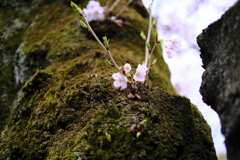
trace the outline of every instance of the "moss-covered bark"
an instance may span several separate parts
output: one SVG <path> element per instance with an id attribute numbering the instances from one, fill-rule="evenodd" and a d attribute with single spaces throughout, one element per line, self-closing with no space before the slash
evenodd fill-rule
<path id="1" fill-rule="evenodd" d="M 16 95 L 17 90 L 17 86 L 15 82 L 14 74 L 14 70 L 15 52 L 17 48 L 21 41 L 21 36 L 24 29 L 26 25 L 27 24 L 18 17 L 18 12 L 14 11 L 10 11 L 6 9 L 1 9 L 0 12 L 0 56 L 1 54 L 0 61 L 0 130 L 1 130 L 9 112 L 10 106 Z"/>
<path id="2" fill-rule="evenodd" d="M 177 96 L 170 82 L 170 74 L 161 54 L 161 50 L 159 47 L 154 54 L 158 59 L 158 63 L 151 69 L 150 76 L 151 87 L 139 86 L 138 90 L 130 88 L 122 92 L 118 91 L 112 87 L 112 73 L 116 72 L 113 66 L 106 63 L 107 56 L 86 30 L 81 29 L 78 21 L 80 16 L 63 2 L 54 1 L 40 7 L 34 11 L 35 15 L 30 25 L 24 32 L 17 54 L 25 57 L 21 67 L 27 68 L 23 72 L 24 78 L 23 82 L 31 76 L 23 86 L 21 95 L 12 111 L 8 122 L 1 134 L 0 143 L 0 157 L 13 160 L 56 160 L 93 159 L 106 160 L 119 159 L 124 160 L 128 159 L 137 160 L 143 159 L 148 160 L 162 159 L 167 160 L 216 160 L 216 158 L 209 127 L 195 106 L 191 105 L 190 101 L 183 97 Z M 134 68 L 143 61 L 144 43 L 139 36 L 141 30 L 147 31 L 147 19 L 143 18 L 142 13 L 146 13 L 143 8 L 132 5 L 138 10 L 131 7 L 121 18 L 125 21 L 122 28 L 111 22 L 93 22 L 92 24 L 98 35 L 106 35 L 111 38 L 111 50 L 115 59 L 121 65 L 127 62 L 131 63 Z M 117 10 L 126 5 L 126 1 L 122 1 Z M 137 96 L 133 98 L 128 98 L 129 92 Z M 33 76 L 30 75 L 41 67 Z M 86 0 L 80 5 L 86 5 Z M 107 1 L 101 1 L 102 5 Z"/>

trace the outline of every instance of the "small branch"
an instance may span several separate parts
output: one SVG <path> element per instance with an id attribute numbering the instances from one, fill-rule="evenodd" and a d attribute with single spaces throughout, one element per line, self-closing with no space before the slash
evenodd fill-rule
<path id="1" fill-rule="evenodd" d="M 121 9 L 116 15 L 116 19 L 117 18 L 126 10 L 127 10 L 128 6 L 135 0 L 129 0 L 126 6 Z"/>
<path id="2" fill-rule="evenodd" d="M 119 3 L 121 0 L 116 0 L 108 11 L 109 13 L 112 12 Z"/>
<path id="3" fill-rule="evenodd" d="M 151 61 L 151 57 L 156 48 L 157 44 L 157 41 L 155 41 L 154 45 L 150 53 L 149 58 L 148 71 L 147 69 L 146 79 L 148 79 L 148 75 L 150 71 L 150 69 L 152 65 Z"/>
<path id="4" fill-rule="evenodd" d="M 157 44 L 156 40 L 154 44 L 154 45 L 150 53 L 149 58 L 149 70 L 151 66 L 151 57 L 156 48 Z"/>
<path id="5" fill-rule="evenodd" d="M 152 50 L 151 51 L 150 55 L 152 55 L 156 48 L 157 44 L 157 42 L 155 42 Z"/>
<path id="6" fill-rule="evenodd" d="M 105 5 L 108 9 L 110 6 L 111 1 L 107 1 L 106 5 Z"/>
<path id="7" fill-rule="evenodd" d="M 149 47 L 148 49 L 147 44 L 151 43 L 150 42 L 151 34 L 153 25 L 152 24 L 153 15 L 152 17 L 152 11 L 153 1 L 155 0 L 152 0 L 149 10 L 150 14 L 149 21 L 148 33 L 145 45 L 145 65 L 147 66 L 148 65 L 149 53 Z"/>
<path id="8" fill-rule="evenodd" d="M 95 33 L 90 25 L 87 20 L 84 14 L 81 14 L 81 15 L 84 19 L 85 23 L 86 21 L 87 27 L 88 29 L 97 41 L 109 56 L 112 62 L 116 68 L 120 71 L 121 71 L 121 69 L 116 62 L 112 56 L 112 55 L 109 49 L 108 50 L 98 37 Z"/>

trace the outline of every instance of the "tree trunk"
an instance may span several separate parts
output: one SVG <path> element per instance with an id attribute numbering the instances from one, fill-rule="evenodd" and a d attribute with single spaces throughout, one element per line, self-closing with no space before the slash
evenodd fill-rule
<path id="1" fill-rule="evenodd" d="M 240 160 L 240 146 L 239 140 L 240 128 L 239 130 L 240 116 L 239 107 L 240 103 L 239 98 L 240 100 L 240 67 L 239 63 L 240 57 L 240 40 L 239 42 L 240 34 L 240 2 L 238 1 L 230 10 L 225 13 L 221 19 L 214 23 L 209 26 L 198 38 L 198 43 L 201 49 L 201 56 L 203 60 L 204 67 L 206 70 L 202 77 L 203 80 L 200 91 L 203 96 L 204 101 L 208 104 L 219 114 L 221 121 L 222 127 L 222 131 L 225 136 L 226 140 L 227 154 L 229 160 Z"/>

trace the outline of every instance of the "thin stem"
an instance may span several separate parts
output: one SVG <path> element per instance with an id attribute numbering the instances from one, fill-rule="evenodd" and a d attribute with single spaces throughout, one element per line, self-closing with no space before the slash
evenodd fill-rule
<path id="1" fill-rule="evenodd" d="M 92 34 L 97 41 L 109 56 L 112 62 L 116 68 L 120 71 L 121 71 L 121 69 L 116 62 L 112 56 L 112 55 L 109 49 L 106 48 L 104 44 L 103 44 L 95 33 L 94 31 L 88 22 L 84 14 L 81 14 L 85 21 L 87 25 L 88 29 Z"/>
<path id="2" fill-rule="evenodd" d="M 152 11 L 153 1 L 155 0 L 152 0 L 149 10 L 150 14 L 149 21 L 148 33 L 145 45 L 145 64 L 147 67 L 148 63 L 149 53 L 149 49 L 147 44 L 151 43 L 150 42 L 151 34 L 153 25 L 152 24 L 153 15 L 152 17 Z"/>
<path id="3" fill-rule="evenodd" d="M 116 0 L 108 11 L 109 13 L 113 11 L 116 6 L 118 5 L 121 0 Z"/>
<path id="4" fill-rule="evenodd" d="M 157 44 L 157 41 L 155 41 L 154 45 L 149 56 L 149 61 L 148 68 L 146 76 L 146 79 L 148 79 L 148 75 L 150 71 L 151 65 L 152 67 L 151 61 L 151 57 L 156 48 Z"/>
<path id="5" fill-rule="evenodd" d="M 149 70 L 151 66 L 151 57 L 156 48 L 157 44 L 156 40 L 154 44 L 154 45 L 150 53 L 149 58 Z"/>
<path id="6" fill-rule="evenodd" d="M 111 1 L 107 1 L 106 5 L 104 5 L 108 8 L 109 8 Z"/>
<path id="7" fill-rule="evenodd" d="M 118 18 L 128 7 L 134 0 L 129 0 L 126 6 L 121 9 L 116 15 L 116 18 Z"/>

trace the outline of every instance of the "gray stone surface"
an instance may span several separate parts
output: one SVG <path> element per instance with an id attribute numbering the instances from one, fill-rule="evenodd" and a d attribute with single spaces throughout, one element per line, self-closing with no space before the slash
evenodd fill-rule
<path id="1" fill-rule="evenodd" d="M 221 120 L 222 126 L 222 131 L 226 138 L 226 142 L 228 158 L 230 160 L 240 160 L 240 141 L 239 137 L 240 133 L 240 76 L 240 2 L 238 1 L 235 5 L 224 14 L 221 19 L 216 22 L 212 24 L 206 29 L 203 32 L 198 38 L 198 43 L 200 47 L 201 51 L 201 55 L 203 62 L 203 66 L 206 70 L 202 77 L 203 81 L 201 86 L 200 91 L 203 96 L 203 100 L 215 110 L 219 115 Z"/>

